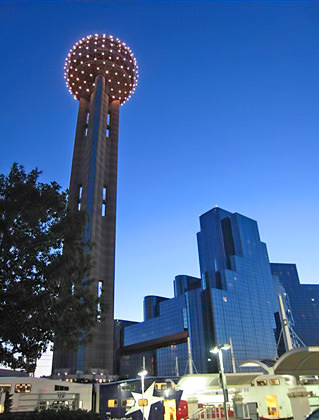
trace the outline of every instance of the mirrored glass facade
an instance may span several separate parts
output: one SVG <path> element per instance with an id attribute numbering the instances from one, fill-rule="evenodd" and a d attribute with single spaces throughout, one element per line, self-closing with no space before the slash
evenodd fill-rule
<path id="1" fill-rule="evenodd" d="M 121 365 L 121 375 L 128 378 L 128 365 L 131 372 L 141 370 L 144 354 L 144 363 L 149 367 L 151 375 L 181 375 L 189 372 L 189 363 L 188 340 L 190 345 L 194 373 L 212 372 L 218 370 L 216 357 L 209 352 L 214 346 L 232 342 L 232 351 L 223 352 L 225 371 L 231 372 L 235 367 L 237 371 L 245 370 L 239 366 L 242 361 L 248 359 L 273 359 L 277 356 L 275 332 L 276 327 L 275 316 L 278 311 L 277 297 L 268 257 L 266 246 L 260 239 L 256 221 L 236 213 L 231 213 L 219 208 L 214 208 L 200 217 L 200 231 L 197 235 L 201 277 L 199 278 L 183 275 L 176 276 L 174 283 L 174 297 L 170 299 L 148 295 L 144 302 L 144 321 L 124 328 L 123 351 L 123 361 Z"/>
<path id="2" fill-rule="evenodd" d="M 211 346 L 221 345 L 232 341 L 233 351 L 233 362 L 231 356 L 231 352 L 224 352 L 224 364 L 227 371 L 232 371 L 232 363 L 236 363 L 237 370 L 239 370 L 239 363 L 247 359 L 274 359 L 277 355 L 275 333 L 275 314 L 278 310 L 277 298 L 272 278 L 266 246 L 260 239 L 257 225 L 255 221 L 237 213 L 233 214 L 219 208 L 215 208 L 200 217 L 201 230 L 198 234 L 199 255 L 203 290 L 207 290 L 207 296 L 211 303 L 209 309 L 213 327 L 211 331 Z"/>
<path id="3" fill-rule="evenodd" d="M 275 263 L 271 263 L 271 270 L 275 281 L 279 281 L 288 297 L 290 305 L 289 309 L 292 310 L 294 322 L 292 325 L 294 331 L 299 339 L 307 346 L 319 346 L 319 285 L 311 284 L 300 284 L 299 278 L 296 266 L 295 264 Z"/>

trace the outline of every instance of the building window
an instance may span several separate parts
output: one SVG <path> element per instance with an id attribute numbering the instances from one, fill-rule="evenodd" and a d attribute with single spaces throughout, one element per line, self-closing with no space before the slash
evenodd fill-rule
<path id="1" fill-rule="evenodd" d="M 11 384 L 0 384 L 0 394 L 4 392 L 10 392 L 11 390 Z"/>
<path id="2" fill-rule="evenodd" d="M 258 380 L 256 382 L 257 386 L 267 386 L 268 384 L 267 380 L 263 379 Z"/>
<path id="3" fill-rule="evenodd" d="M 101 214 L 103 217 L 106 215 L 106 203 L 102 203 L 102 207 Z"/>
<path id="4" fill-rule="evenodd" d="M 99 281 L 98 284 L 98 286 L 97 297 L 101 297 L 102 293 L 103 283 L 103 281 Z"/>
<path id="5" fill-rule="evenodd" d="M 144 398 L 144 401 L 143 399 L 139 399 L 138 402 L 138 404 L 141 408 L 144 404 L 144 406 L 148 406 L 148 400 Z"/>
<path id="6" fill-rule="evenodd" d="M 102 295 L 103 289 L 103 281 L 99 281 L 98 283 L 97 296 L 99 299 Z M 101 305 L 99 301 L 97 304 L 97 322 L 101 322 Z"/>
<path id="7" fill-rule="evenodd" d="M 106 138 L 108 139 L 110 136 L 110 122 L 111 118 L 110 113 L 107 114 L 106 125 Z"/>
<path id="8" fill-rule="evenodd" d="M 81 208 L 81 202 L 83 191 L 82 185 L 79 185 L 78 201 L 78 209 L 80 212 Z"/>
<path id="9" fill-rule="evenodd" d="M 89 113 L 87 113 L 86 117 L 85 132 L 85 136 L 89 135 L 88 134 L 88 130 L 89 118 Z"/>
<path id="10" fill-rule="evenodd" d="M 273 379 L 270 379 L 269 382 L 270 385 L 280 385 L 280 380 L 277 378 Z"/>
<path id="11" fill-rule="evenodd" d="M 106 215 L 106 208 L 107 192 L 107 188 L 105 185 L 102 190 L 102 204 L 101 215 L 104 216 Z"/>
<path id="12" fill-rule="evenodd" d="M 30 393 L 31 391 L 31 384 L 16 384 L 15 387 L 15 393 Z"/>
<path id="13" fill-rule="evenodd" d="M 65 386 L 55 385 L 55 386 L 54 390 L 57 391 L 67 391 L 69 390 L 69 386 Z"/>
<path id="14" fill-rule="evenodd" d="M 108 400 L 108 407 L 113 408 L 114 408 L 118 407 L 118 400 L 116 399 L 112 399 Z"/>
<path id="15" fill-rule="evenodd" d="M 168 387 L 167 383 L 156 383 L 155 385 L 155 389 L 158 390 L 167 390 L 168 388 Z"/>
<path id="16" fill-rule="evenodd" d="M 130 408 L 134 406 L 135 402 L 136 401 L 132 398 L 130 399 L 123 399 L 121 402 L 121 406 L 124 407 Z"/>
<path id="17" fill-rule="evenodd" d="M 107 189 L 104 185 L 102 192 L 102 198 L 104 202 L 107 198 Z"/>

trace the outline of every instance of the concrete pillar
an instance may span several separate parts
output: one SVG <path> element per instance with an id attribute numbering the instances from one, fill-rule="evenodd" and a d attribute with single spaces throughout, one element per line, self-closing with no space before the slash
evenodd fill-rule
<path id="1" fill-rule="evenodd" d="M 187 399 L 188 407 L 188 416 L 190 420 L 196 420 L 198 417 L 198 399 L 195 397 L 191 397 Z"/>
<path id="2" fill-rule="evenodd" d="M 301 386 L 295 386 L 297 387 L 290 388 L 288 394 L 287 394 L 290 399 L 291 406 L 292 410 L 292 413 L 294 420 L 304 420 L 305 416 L 310 413 L 310 407 L 308 397 L 308 392 L 305 387 Z"/>
<path id="3" fill-rule="evenodd" d="M 245 417 L 244 407 L 243 400 L 243 396 L 238 392 L 236 392 L 232 399 L 233 407 L 234 414 L 235 418 L 241 419 Z"/>

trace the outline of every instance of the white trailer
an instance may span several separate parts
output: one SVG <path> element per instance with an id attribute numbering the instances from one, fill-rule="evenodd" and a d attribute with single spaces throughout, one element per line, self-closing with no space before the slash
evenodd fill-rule
<path id="1" fill-rule="evenodd" d="M 0 377 L 0 413 L 4 409 L 3 405 L 6 392 L 7 391 L 11 394 L 13 403 L 11 409 L 14 412 L 22 412 L 33 411 L 37 409 L 55 409 L 65 407 L 74 410 L 79 409 L 92 410 L 93 392 L 93 385 L 88 383 L 77 383 L 43 378 L 21 377 Z"/>

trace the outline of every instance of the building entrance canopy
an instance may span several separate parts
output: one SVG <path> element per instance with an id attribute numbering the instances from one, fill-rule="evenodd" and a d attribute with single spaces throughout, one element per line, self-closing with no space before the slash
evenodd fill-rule
<path id="1" fill-rule="evenodd" d="M 310 346 L 308 347 L 303 347 L 297 348 L 283 354 L 273 366 L 275 374 L 300 376 L 303 375 L 318 375 L 319 371 L 319 346 Z"/>
<path id="2" fill-rule="evenodd" d="M 257 366 L 261 367 L 265 370 L 270 374 L 285 375 L 299 376 L 308 375 L 318 375 L 319 371 L 319 346 L 309 346 L 307 347 L 302 347 L 293 349 L 285 353 L 271 366 L 267 366 L 262 362 L 258 360 L 247 360 L 242 363 L 241 362 L 241 366 Z"/>

